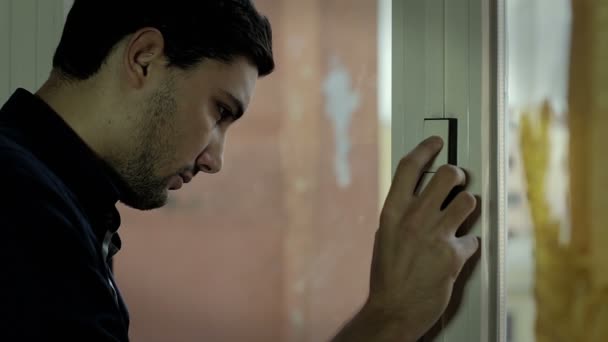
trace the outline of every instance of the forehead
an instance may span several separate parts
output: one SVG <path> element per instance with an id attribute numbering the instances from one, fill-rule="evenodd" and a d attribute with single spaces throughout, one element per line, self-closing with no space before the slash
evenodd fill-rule
<path id="1" fill-rule="evenodd" d="M 226 62 L 210 59 L 205 59 L 195 67 L 191 68 L 184 72 L 183 82 L 184 90 L 194 96 L 200 96 L 204 93 L 214 93 L 209 95 L 221 94 L 223 92 L 227 92 L 241 101 L 245 106 L 249 104 L 254 91 L 255 86 L 258 76 L 257 68 L 244 57 L 239 57 L 230 62 Z"/>

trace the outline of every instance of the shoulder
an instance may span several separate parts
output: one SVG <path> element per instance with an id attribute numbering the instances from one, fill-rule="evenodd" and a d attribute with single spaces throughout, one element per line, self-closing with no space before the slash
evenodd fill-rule
<path id="1" fill-rule="evenodd" d="M 88 254 L 94 253 L 93 237 L 81 210 L 68 187 L 39 159 L 24 146 L 5 136 L 0 133 L 0 180 L 3 184 L 3 193 L 0 197 L 0 230 L 7 241 L 13 240 L 18 245 L 24 241 L 51 241 L 59 243 L 64 246 L 71 246 Z"/>
<path id="2" fill-rule="evenodd" d="M 33 228 L 39 224 L 56 225 L 73 228 L 79 225 L 78 219 L 78 210 L 67 187 L 46 165 L 24 146 L 0 132 L 0 180 L 3 184 L 3 194 L 0 198 L 0 215 L 4 227 L 16 226 Z"/>
<path id="3" fill-rule="evenodd" d="M 0 165 L 3 165 L 0 169 L 0 176 L 15 176 L 22 175 L 32 177 L 37 175 L 42 176 L 45 172 L 46 167 L 42 164 L 40 160 L 35 157 L 33 153 L 20 143 L 16 141 L 11 137 L 6 135 L 0 130 Z"/>
<path id="4" fill-rule="evenodd" d="M 49 168 L 24 146 L 0 131 L 0 181 L 4 183 L 3 189 L 3 193 L 15 200 L 20 198 L 29 194 L 38 194 L 47 196 L 51 195 L 57 200 L 67 200 L 65 193 L 66 187 L 53 173 Z"/>

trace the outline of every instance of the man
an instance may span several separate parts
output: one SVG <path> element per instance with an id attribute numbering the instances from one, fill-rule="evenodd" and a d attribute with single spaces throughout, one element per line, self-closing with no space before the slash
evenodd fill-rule
<path id="1" fill-rule="evenodd" d="M 75 1 L 54 58 L 52 75 L 35 95 L 19 88 L 0 111 L 0 173 L 5 184 L 0 205 L 1 230 L 4 241 L 0 256 L 4 262 L 0 296 L 0 341 L 128 341 L 129 318 L 108 264 L 120 247 L 117 200 L 140 210 L 159 208 L 167 202 L 168 190 L 177 190 L 200 173 L 220 172 L 226 131 L 241 116 L 249 105 L 257 79 L 273 71 L 270 23 L 257 12 L 249 0 L 185 1 L 160 2 L 144 1 Z M 430 137 L 401 161 L 382 212 L 375 240 L 369 295 L 360 312 L 343 328 L 333 341 L 415 341 L 437 321 L 448 303 L 454 282 L 463 265 L 479 247 L 475 236 L 455 237 L 458 229 L 476 207 L 476 198 L 466 191 L 460 193 L 443 209 L 444 203 L 453 189 L 466 184 L 465 172 L 453 166 L 443 166 L 422 192 L 417 188 L 422 172 L 442 147 L 441 139 Z"/>

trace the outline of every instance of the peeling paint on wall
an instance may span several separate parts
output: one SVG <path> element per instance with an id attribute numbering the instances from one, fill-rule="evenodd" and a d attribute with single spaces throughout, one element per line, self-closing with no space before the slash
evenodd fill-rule
<path id="1" fill-rule="evenodd" d="M 351 144 L 349 130 L 352 119 L 352 114 L 358 109 L 360 102 L 360 96 L 358 92 L 352 88 L 352 80 L 351 76 L 344 65 L 336 57 L 330 59 L 330 69 L 324 82 L 325 106 L 325 111 L 329 118 L 333 121 L 334 133 L 335 154 L 334 159 L 334 168 L 337 184 L 342 188 L 348 187 L 351 183 L 351 170 L 349 160 L 349 155 Z"/>

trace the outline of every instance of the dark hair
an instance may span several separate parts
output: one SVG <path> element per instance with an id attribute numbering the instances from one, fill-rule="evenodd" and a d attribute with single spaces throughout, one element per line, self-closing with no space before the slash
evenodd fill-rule
<path id="1" fill-rule="evenodd" d="M 53 67 L 59 69 L 63 75 L 69 79 L 84 80 L 97 73 L 116 44 L 126 36 L 144 27 L 154 27 L 162 33 L 165 41 L 164 52 L 168 59 L 169 65 L 185 69 L 193 66 L 207 58 L 230 62 L 236 57 L 246 57 L 257 67 L 260 77 L 270 74 L 274 68 L 271 27 L 268 19 L 260 14 L 250 0 L 75 0 L 66 20 L 62 36 L 53 59 Z"/>

